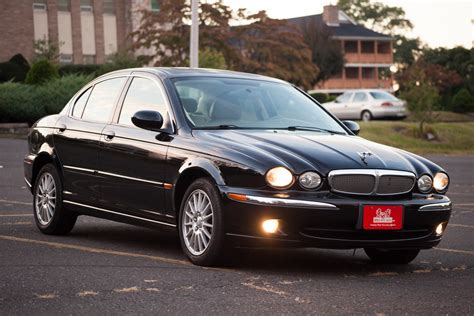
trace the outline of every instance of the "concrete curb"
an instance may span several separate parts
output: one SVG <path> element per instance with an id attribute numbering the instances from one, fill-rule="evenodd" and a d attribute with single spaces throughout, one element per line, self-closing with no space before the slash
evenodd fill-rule
<path id="1" fill-rule="evenodd" d="M 0 126 L 0 134 L 8 134 L 23 135 L 27 135 L 30 129 L 27 123 L 1 123 Z"/>

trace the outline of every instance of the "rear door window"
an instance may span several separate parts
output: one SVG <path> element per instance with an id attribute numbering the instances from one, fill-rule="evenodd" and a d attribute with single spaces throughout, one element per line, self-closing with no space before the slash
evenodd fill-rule
<path id="1" fill-rule="evenodd" d="M 108 122 L 114 109 L 116 101 L 126 80 L 125 76 L 106 80 L 98 83 L 95 85 L 90 95 L 82 117 L 83 120 L 102 122 Z"/>
<path id="2" fill-rule="evenodd" d="M 353 100 L 353 102 L 363 102 L 367 101 L 368 98 L 366 93 L 362 92 L 357 92 L 359 93 L 355 93 Z"/>

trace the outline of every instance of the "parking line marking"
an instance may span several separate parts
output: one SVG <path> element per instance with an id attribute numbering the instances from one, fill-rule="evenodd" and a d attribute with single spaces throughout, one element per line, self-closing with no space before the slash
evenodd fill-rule
<path id="1" fill-rule="evenodd" d="M 0 202 L 5 203 L 17 204 L 24 205 L 29 205 L 29 206 L 33 204 L 30 202 L 26 202 L 18 201 L 8 200 L 0 199 Z"/>
<path id="2" fill-rule="evenodd" d="M 474 203 L 455 203 L 452 205 L 457 206 L 474 206 Z"/>
<path id="3" fill-rule="evenodd" d="M 0 239 L 12 241 L 22 242 L 36 244 L 45 245 L 61 249 L 70 249 L 93 253 L 106 254 L 128 257 L 139 258 L 147 259 L 166 263 L 182 265 L 189 266 L 193 266 L 190 262 L 182 260 L 142 254 L 137 254 L 133 253 L 110 250 L 76 245 L 60 243 L 29 239 L 5 235 L 0 235 Z"/>
<path id="4" fill-rule="evenodd" d="M 432 249 L 449 252 L 456 253 L 472 255 L 474 255 L 474 251 L 460 250 L 456 249 L 444 248 L 440 248 L 436 247 Z"/>
<path id="5" fill-rule="evenodd" d="M 18 225 L 29 225 L 34 223 L 30 222 L 7 222 L 5 223 L 0 223 L 0 226 Z"/>
<path id="6" fill-rule="evenodd" d="M 457 227 L 470 228 L 474 228 L 474 226 L 470 225 L 458 224 L 449 223 L 448 225 L 453 227 Z"/>
<path id="7" fill-rule="evenodd" d="M 28 217 L 33 216 L 33 214 L 0 214 L 0 217 Z"/>

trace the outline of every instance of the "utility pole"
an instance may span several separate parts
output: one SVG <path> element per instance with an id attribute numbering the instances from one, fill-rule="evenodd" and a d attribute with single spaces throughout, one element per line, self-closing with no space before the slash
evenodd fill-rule
<path id="1" fill-rule="evenodd" d="M 190 43 L 190 68 L 199 68 L 199 61 L 198 57 L 199 51 L 199 33 L 198 8 L 199 0 L 192 0 L 191 6 L 192 20 L 191 28 Z"/>

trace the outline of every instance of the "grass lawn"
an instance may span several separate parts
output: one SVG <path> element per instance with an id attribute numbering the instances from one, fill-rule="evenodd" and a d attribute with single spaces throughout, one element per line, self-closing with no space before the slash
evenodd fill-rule
<path id="1" fill-rule="evenodd" d="M 419 154 L 450 154 L 454 155 L 461 154 L 474 154 L 474 122 L 445 122 L 432 124 L 428 125 L 437 133 L 438 140 L 430 141 L 417 138 L 413 136 L 413 132 L 416 128 L 418 124 L 411 122 L 389 121 L 373 121 L 365 123 L 359 121 L 361 128 L 360 136 L 369 140 L 395 147 Z"/>

